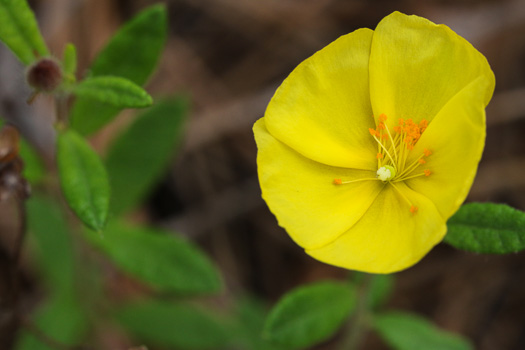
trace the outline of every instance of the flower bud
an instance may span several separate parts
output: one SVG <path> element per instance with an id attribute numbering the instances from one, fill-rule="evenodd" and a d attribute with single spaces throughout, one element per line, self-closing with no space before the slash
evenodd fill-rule
<path id="1" fill-rule="evenodd" d="M 63 75 L 62 70 L 58 62 L 53 59 L 49 58 L 41 58 L 37 62 L 28 68 L 27 75 L 27 81 L 29 85 L 38 91 L 50 92 L 54 90 L 61 84 Z"/>
<path id="2" fill-rule="evenodd" d="M 18 130 L 14 127 L 9 125 L 5 125 L 0 131 L 0 163 L 7 163 L 11 161 L 18 156 L 20 138 Z"/>

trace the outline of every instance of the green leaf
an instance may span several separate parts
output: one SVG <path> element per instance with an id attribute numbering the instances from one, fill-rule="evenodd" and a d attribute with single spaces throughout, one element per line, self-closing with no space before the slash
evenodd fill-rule
<path id="1" fill-rule="evenodd" d="M 86 79 L 78 83 L 73 90 L 74 94 L 81 97 L 105 103 L 115 107 L 124 108 L 137 108 L 150 106 L 153 102 L 151 96 L 139 86 L 127 79 L 114 76 L 101 76 Z"/>
<path id="2" fill-rule="evenodd" d="M 383 306 L 390 296 L 393 286 L 394 280 L 394 276 L 390 274 L 385 275 L 383 274 L 370 274 L 357 271 L 352 271 L 350 277 L 350 282 L 354 285 L 356 289 L 363 284 L 368 284 L 367 305 L 370 310 L 375 310 Z M 369 278 L 369 282 L 365 280 Z"/>
<path id="3" fill-rule="evenodd" d="M 41 35 L 34 15 L 32 11 L 25 0 L 0 0 L 0 40 L 6 44 L 22 63 L 28 65 L 36 59 L 35 52 L 40 56 L 44 56 L 48 55 L 48 50 Z"/>
<path id="4" fill-rule="evenodd" d="M 91 68 L 91 76 L 102 76 L 106 75 L 119 76 L 130 80 L 138 85 L 143 85 L 154 70 L 164 47 L 167 34 L 167 14 L 164 5 L 154 5 L 141 12 L 118 31 L 107 45 L 99 54 L 94 61 Z M 92 134 L 114 118 L 120 109 L 101 103 L 78 97 L 71 111 L 71 126 L 82 134 Z"/>
<path id="5" fill-rule="evenodd" d="M 57 145 L 57 159 L 61 188 L 68 203 L 77 216 L 89 227 L 97 231 L 102 229 L 106 223 L 109 206 L 109 196 L 110 190 L 106 172 L 102 163 L 98 156 L 81 136 L 74 131 L 70 130 L 59 134 Z"/>
<path id="6" fill-rule="evenodd" d="M 159 291 L 189 294 L 198 293 L 209 293 L 218 291 L 221 287 L 221 280 L 218 272 L 208 258 L 194 245 L 170 233 L 154 230 L 150 228 L 131 227 L 118 223 L 110 223 L 106 229 L 104 235 L 90 234 L 89 239 L 96 245 L 118 266 L 124 271 L 155 287 Z"/>
<path id="7" fill-rule="evenodd" d="M 70 296 L 61 295 L 49 301 L 37 311 L 34 321 L 38 328 L 50 338 L 62 344 L 79 345 L 87 330 L 88 326 L 88 322 L 86 312 L 76 300 Z M 23 330 L 20 335 L 17 343 L 16 350 L 56 350 L 56 347 L 51 347 L 43 343 L 31 333 Z"/>
<path id="8" fill-rule="evenodd" d="M 375 316 L 373 326 L 383 339 L 396 350 L 469 350 L 473 349 L 469 342 L 464 338 L 458 335 L 452 334 L 439 329 L 425 319 L 414 315 L 400 312 L 389 312 Z"/>
<path id="9" fill-rule="evenodd" d="M 393 275 L 375 275 L 371 282 L 369 295 L 368 297 L 369 307 L 374 310 L 379 308 L 384 305 L 390 296 L 392 291 L 394 280 Z"/>
<path id="10" fill-rule="evenodd" d="M 170 303 L 150 300 L 145 302 L 127 305 L 118 311 L 116 315 L 121 324 L 131 333 L 145 343 L 159 345 L 167 348 L 190 349 L 218 349 L 225 348 L 230 341 L 225 322 L 209 311 L 205 311 L 197 307 L 181 303 Z"/>
<path id="11" fill-rule="evenodd" d="M 23 175 L 29 182 L 33 184 L 37 183 L 41 181 L 45 173 L 44 166 L 40 157 L 28 142 L 22 139 L 20 143 L 20 157 L 23 159 L 24 163 Z"/>
<path id="12" fill-rule="evenodd" d="M 278 344 L 296 348 L 301 348 L 314 345 L 328 338 L 336 332 L 347 318 L 355 306 L 355 290 L 347 285 L 331 282 L 321 282 L 300 287 L 285 295 L 271 311 L 266 321 L 264 333 L 270 340 Z"/>
<path id="13" fill-rule="evenodd" d="M 503 204 L 485 203 L 471 203 L 463 205 L 455 215 L 448 220 L 448 232 L 445 238 L 445 242 L 459 249 L 473 252 L 491 254 L 504 254 L 516 252 L 525 249 L 525 213 Z"/>
<path id="14" fill-rule="evenodd" d="M 45 277 L 48 287 L 57 293 L 62 294 L 64 290 L 69 290 L 73 287 L 74 265 L 73 248 L 68 229 L 64 216 L 58 205 L 50 199 L 38 195 L 34 195 L 26 202 L 28 217 L 28 227 L 32 241 L 34 242 L 34 250 L 32 255 L 36 256 L 38 263 L 37 265 Z"/>
<path id="15" fill-rule="evenodd" d="M 267 313 L 267 309 L 263 302 L 252 297 L 244 297 L 240 298 L 237 298 L 238 302 L 235 312 L 237 317 L 236 322 L 236 327 L 234 335 L 235 341 L 235 348 L 251 350 L 272 350 L 285 349 L 285 347 L 281 347 L 264 338 L 261 331 L 263 328 Z"/>
<path id="16" fill-rule="evenodd" d="M 75 45 L 68 43 L 64 49 L 63 58 L 63 71 L 65 76 L 69 82 L 74 82 L 76 79 L 75 75 L 77 68 L 77 55 Z"/>
<path id="17" fill-rule="evenodd" d="M 186 100 L 174 99 L 158 103 L 139 116 L 111 145 L 105 162 L 112 190 L 112 213 L 119 214 L 136 205 L 148 192 L 160 177 L 174 154 L 175 148 L 180 142 L 187 106 Z"/>

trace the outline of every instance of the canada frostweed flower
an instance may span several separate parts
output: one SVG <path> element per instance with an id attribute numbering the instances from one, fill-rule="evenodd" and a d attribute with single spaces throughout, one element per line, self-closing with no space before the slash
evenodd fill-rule
<path id="1" fill-rule="evenodd" d="M 437 25 L 423 18 L 395 12 L 383 19 L 375 30 L 361 29 L 341 37 L 300 64 L 280 86 L 269 104 L 265 114 L 253 127 L 258 148 L 258 173 L 263 196 L 271 210 L 295 242 L 314 258 L 336 266 L 375 273 L 389 273 L 409 267 L 418 261 L 445 236 L 447 219 L 454 214 L 466 197 L 474 178 L 484 145 L 485 133 L 485 108 L 491 98 L 495 84 L 493 74 L 485 58 L 465 40 L 443 25 Z"/>

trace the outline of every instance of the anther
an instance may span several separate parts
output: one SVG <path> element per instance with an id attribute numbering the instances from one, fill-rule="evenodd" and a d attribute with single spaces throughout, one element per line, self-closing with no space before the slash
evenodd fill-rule
<path id="1" fill-rule="evenodd" d="M 379 120 L 382 121 L 382 122 L 387 120 L 387 118 L 386 114 L 382 113 L 384 114 L 382 114 L 379 116 Z"/>
<path id="2" fill-rule="evenodd" d="M 426 157 L 427 155 L 427 157 L 431 155 L 432 153 L 430 150 L 426 149 L 425 148 L 423 152 Z"/>
<path id="3" fill-rule="evenodd" d="M 431 171 L 429 169 L 425 169 L 427 170 L 424 170 L 424 175 L 428 177 L 429 175 L 430 177 Z"/>
<path id="4" fill-rule="evenodd" d="M 413 215 L 414 214 L 418 211 L 418 207 L 417 207 L 413 205 L 410 207 L 410 211 Z"/>
<path id="5" fill-rule="evenodd" d="M 383 159 L 383 154 L 381 153 L 377 153 L 376 158 L 379 159 Z"/>
<path id="6" fill-rule="evenodd" d="M 423 159 L 420 159 L 418 160 L 419 164 L 424 164 L 427 162 Z"/>
<path id="7" fill-rule="evenodd" d="M 340 179 L 334 179 L 333 182 L 334 185 L 342 185 L 342 180 Z"/>

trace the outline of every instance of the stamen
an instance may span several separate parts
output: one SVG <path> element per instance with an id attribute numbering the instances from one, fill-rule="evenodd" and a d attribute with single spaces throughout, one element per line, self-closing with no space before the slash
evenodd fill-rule
<path id="1" fill-rule="evenodd" d="M 425 169 L 427 170 L 424 170 L 424 175 L 428 177 L 429 175 L 430 177 L 431 171 L 429 169 Z"/>
<path id="2" fill-rule="evenodd" d="M 418 160 L 419 164 L 424 164 L 427 162 L 423 159 L 420 159 Z"/>
<path id="3" fill-rule="evenodd" d="M 383 159 L 383 154 L 381 153 L 377 153 L 376 158 L 379 159 Z"/>
<path id="4" fill-rule="evenodd" d="M 427 149 L 423 149 L 425 150 L 423 151 L 425 156 L 427 156 L 427 157 L 431 155 L 433 153 L 429 150 Z"/>
<path id="5" fill-rule="evenodd" d="M 395 162 L 394 160 L 386 148 L 377 137 L 373 136 L 374 138 L 383 149 L 389 157 L 392 162 L 394 165 L 395 168 Z"/>
<path id="6" fill-rule="evenodd" d="M 348 181 L 342 181 L 342 179 L 334 179 L 333 182 L 334 185 L 340 185 L 353 183 L 358 182 L 365 181 L 380 180 L 377 178 L 361 178 L 363 179 L 359 179 Z"/>
<path id="7" fill-rule="evenodd" d="M 418 209 L 396 186 L 391 182 L 390 184 L 397 192 L 401 197 L 402 198 L 408 203 L 410 207 L 410 211 L 414 214 Z"/>

